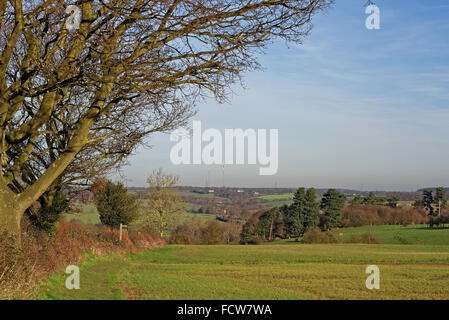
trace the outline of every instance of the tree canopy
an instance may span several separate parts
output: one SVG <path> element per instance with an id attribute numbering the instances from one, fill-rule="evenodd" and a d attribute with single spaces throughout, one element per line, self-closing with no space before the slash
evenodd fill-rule
<path id="1" fill-rule="evenodd" d="M 101 222 L 105 225 L 113 227 L 118 227 L 122 224 L 127 225 L 137 219 L 139 212 L 140 203 L 137 196 L 129 193 L 122 183 L 114 183 L 108 180 L 104 188 L 98 191 L 96 198 L 96 204 L 99 214 Z"/>
<path id="2" fill-rule="evenodd" d="M 346 196 L 335 189 L 329 189 L 323 196 L 321 202 L 320 207 L 323 211 L 327 219 L 327 228 L 331 229 L 340 226 L 340 220 L 343 208 L 345 204 L 346 200 Z"/>

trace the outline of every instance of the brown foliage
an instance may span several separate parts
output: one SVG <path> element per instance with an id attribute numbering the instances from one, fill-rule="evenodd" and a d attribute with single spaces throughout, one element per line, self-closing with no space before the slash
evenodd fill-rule
<path id="1" fill-rule="evenodd" d="M 355 234 L 348 239 L 343 237 L 337 237 L 332 233 L 327 231 L 325 232 L 321 231 L 320 228 L 316 227 L 305 232 L 303 239 L 303 243 L 310 244 L 341 243 L 357 243 L 374 244 L 378 244 L 379 242 L 375 234 L 371 232 L 367 232 L 359 235 Z"/>
<path id="2" fill-rule="evenodd" d="M 401 207 L 393 208 L 385 206 L 369 205 L 351 205 L 344 208 L 341 222 L 344 227 L 355 227 L 365 225 L 397 225 L 420 224 L 426 223 L 425 213 L 412 207 Z"/>
<path id="3" fill-rule="evenodd" d="M 96 179 L 95 180 L 92 184 L 91 183 L 90 190 L 94 195 L 96 197 L 98 192 L 106 187 L 107 181 L 107 179 L 103 177 L 100 177 Z"/>
<path id="4" fill-rule="evenodd" d="M 237 224 L 220 222 L 215 220 L 205 222 L 201 219 L 196 217 L 187 220 L 175 229 L 170 238 L 170 243 L 177 244 L 235 244 L 239 243 L 241 226 Z"/>
<path id="5" fill-rule="evenodd" d="M 303 237 L 303 242 L 307 244 L 326 243 L 336 243 L 337 241 L 336 239 L 331 233 L 327 232 L 322 232 L 317 226 L 316 228 L 308 229 L 310 230 L 306 231 Z"/>
<path id="6" fill-rule="evenodd" d="M 135 252 L 165 245 L 163 240 L 145 233 L 131 231 L 123 236 L 123 241 L 119 242 L 119 231 L 103 226 L 87 226 L 80 223 L 61 221 L 54 238 L 50 239 L 42 232 L 36 230 L 28 224 L 25 228 L 29 230 L 23 234 L 22 249 L 17 249 L 12 242 L 5 238 L 0 238 L 0 299 L 23 298 L 32 298 L 37 280 L 66 266 L 79 264 L 82 260 L 85 253 L 91 253 L 99 255 L 116 254 L 123 254 L 129 252 Z"/>

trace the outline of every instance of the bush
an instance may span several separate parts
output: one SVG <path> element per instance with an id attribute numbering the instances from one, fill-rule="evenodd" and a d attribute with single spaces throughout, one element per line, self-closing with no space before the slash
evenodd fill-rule
<path id="1" fill-rule="evenodd" d="M 399 207 L 393 208 L 385 206 L 371 205 L 351 205 L 344 208 L 341 222 L 344 227 L 356 227 L 366 225 L 398 225 L 421 224 L 426 223 L 426 216 L 424 211 L 410 207 Z"/>
<path id="2" fill-rule="evenodd" d="M 224 243 L 224 228 L 221 224 L 223 223 L 216 221 L 209 221 L 205 223 L 200 227 L 200 243 L 203 244 L 217 244 Z"/>
<path id="3" fill-rule="evenodd" d="M 310 229 L 305 232 L 303 238 L 303 242 L 308 244 L 327 243 L 336 243 L 337 239 L 329 232 L 322 232 L 320 228 L 316 227 L 311 229 Z"/>
<path id="4" fill-rule="evenodd" d="M 357 243 L 374 244 L 378 244 L 379 242 L 376 236 L 373 232 L 368 232 L 361 234 L 352 234 L 349 239 L 342 237 L 335 237 L 333 233 L 327 231 L 325 232 L 318 228 L 314 228 L 307 231 L 304 235 L 303 239 L 303 243 L 309 244 L 313 244 L 344 243 Z"/>
<path id="5" fill-rule="evenodd" d="M 256 245 L 260 245 L 265 243 L 265 240 L 258 236 L 251 236 L 246 243 Z"/>
<path id="6" fill-rule="evenodd" d="M 239 242 L 241 226 L 237 224 L 220 222 L 215 220 L 205 222 L 202 218 L 195 217 L 186 220 L 183 224 L 179 225 L 171 234 L 169 242 L 173 244 L 235 244 Z"/>
<path id="7" fill-rule="evenodd" d="M 170 243 L 175 244 L 200 244 L 200 227 L 203 222 L 201 218 L 197 217 L 192 218 L 188 219 L 182 224 L 176 227 L 174 231 L 171 234 L 170 239 Z"/>
<path id="8" fill-rule="evenodd" d="M 362 234 L 353 234 L 349 239 L 349 241 L 345 241 L 345 242 L 354 243 L 376 244 L 380 243 L 379 242 L 376 235 L 372 232 L 366 232 Z"/>
<path id="9" fill-rule="evenodd" d="M 96 198 L 96 204 L 100 217 L 100 221 L 105 225 L 118 228 L 121 224 L 127 225 L 133 221 L 138 217 L 139 201 L 136 195 L 128 194 L 127 190 L 122 183 L 117 183 L 115 184 L 108 180 L 105 187 L 97 191 Z"/>
<path id="10" fill-rule="evenodd" d="M 67 199 L 65 195 L 62 191 L 57 191 L 54 195 L 51 205 L 48 206 L 42 205 L 38 210 L 37 216 L 31 216 L 33 223 L 39 228 L 45 231 L 48 235 L 53 236 L 56 230 L 56 224 L 60 217 L 61 213 L 65 212 L 69 207 Z"/>
<path id="11" fill-rule="evenodd" d="M 445 224 L 449 224 L 449 215 L 442 215 L 440 216 L 435 217 L 433 216 L 429 216 L 427 222 L 430 225 L 428 226 L 432 228 L 435 226 L 439 227 L 440 225 L 444 226 Z"/>

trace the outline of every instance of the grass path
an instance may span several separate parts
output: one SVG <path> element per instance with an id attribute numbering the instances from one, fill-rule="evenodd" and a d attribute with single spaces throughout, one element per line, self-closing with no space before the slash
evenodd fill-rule
<path id="1" fill-rule="evenodd" d="M 225 246 L 170 246 L 125 256 L 91 257 L 80 267 L 81 275 L 81 290 L 66 290 L 65 285 L 66 274 L 62 273 L 51 276 L 42 286 L 37 296 L 40 299 L 447 299 L 449 295 L 449 246 L 381 245 L 297 245 Z M 365 267 L 371 264 L 379 265 L 381 275 L 381 289 L 372 291 L 365 289 Z"/>

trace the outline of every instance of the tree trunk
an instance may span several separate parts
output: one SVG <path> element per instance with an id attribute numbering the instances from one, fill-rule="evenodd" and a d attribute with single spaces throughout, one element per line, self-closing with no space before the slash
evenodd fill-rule
<path id="1" fill-rule="evenodd" d="M 20 223 L 25 210 L 41 197 L 41 196 L 63 172 L 71 162 L 75 156 L 87 142 L 87 137 L 90 129 L 94 121 L 94 117 L 87 117 L 80 122 L 77 132 L 70 142 L 67 147 L 70 151 L 63 152 L 45 171 L 38 179 L 38 180 L 28 187 L 21 194 L 16 194 L 9 188 L 0 171 L 0 235 L 5 234 L 14 238 L 17 244 L 21 246 L 21 232 Z"/>
<path id="2" fill-rule="evenodd" d="M 14 239 L 16 244 L 19 246 L 21 245 L 21 232 L 20 223 L 24 212 L 20 209 L 17 206 L 14 193 L 10 190 L 0 189 L 0 236 L 5 236 L 5 235 Z"/>
<path id="3" fill-rule="evenodd" d="M 273 228 L 274 218 L 272 218 L 270 226 L 269 239 L 269 241 L 272 241 L 272 232 Z"/>

